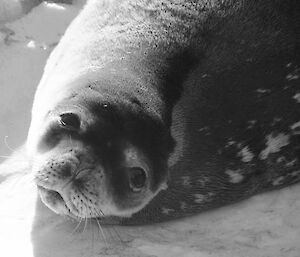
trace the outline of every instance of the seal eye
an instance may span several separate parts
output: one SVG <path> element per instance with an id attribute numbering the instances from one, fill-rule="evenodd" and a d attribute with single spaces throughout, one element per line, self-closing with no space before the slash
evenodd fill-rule
<path id="1" fill-rule="evenodd" d="M 77 114 L 71 113 L 62 113 L 64 114 L 60 114 L 59 119 L 59 123 L 61 126 L 62 127 L 69 130 L 73 130 L 75 131 L 79 130 L 80 126 L 80 120 Z"/>
<path id="2" fill-rule="evenodd" d="M 137 192 L 141 191 L 145 186 L 146 184 L 146 180 L 147 178 L 146 173 L 143 168 L 137 167 L 133 167 L 128 170 L 129 181 L 129 185 L 132 191 Z"/>

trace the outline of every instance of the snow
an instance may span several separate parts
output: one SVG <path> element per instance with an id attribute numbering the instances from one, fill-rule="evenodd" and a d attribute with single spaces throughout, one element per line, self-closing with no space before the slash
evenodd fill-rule
<path id="1" fill-rule="evenodd" d="M 300 185 L 259 195 L 245 201 L 187 218 L 165 223 L 131 227 L 109 226 L 99 228 L 97 224 L 83 221 L 79 224 L 55 214 L 42 204 L 38 198 L 31 174 L 27 174 L 26 163 L 24 153 L 20 152 L 0 166 L 0 257 L 94 257 L 99 256 L 156 257 L 178 256 L 197 257 L 271 257 L 300 257 Z M 0 99 L 1 103 L 0 116 L 0 155 L 8 155 L 25 140 L 30 118 L 30 110 L 34 92 L 40 78 L 45 61 L 67 26 L 79 10 L 79 5 L 74 6 L 42 4 L 20 20 L 6 26 L 16 34 L 7 37 L 3 32 L 0 36 Z M 278 150 L 289 141 L 284 134 L 270 137 L 263 156 Z M 195 195 L 195 200 L 207 200 L 208 195 Z M 273 143 L 279 141 L 275 148 L 271 144 L 271 138 Z M 249 157 L 246 150 L 244 157 Z M 183 201 L 181 206 L 186 207 Z"/>
<path id="2" fill-rule="evenodd" d="M 0 24 L 5 21 L 12 20 L 21 16 L 23 11 L 22 8 L 21 4 L 19 0 L 1 0 L 0 3 Z"/>

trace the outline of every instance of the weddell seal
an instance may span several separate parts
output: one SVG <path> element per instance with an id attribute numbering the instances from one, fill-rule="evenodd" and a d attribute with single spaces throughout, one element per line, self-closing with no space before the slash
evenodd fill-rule
<path id="1" fill-rule="evenodd" d="M 34 99 L 31 124 L 26 145 L 32 168 L 42 201 L 54 212 L 76 218 L 99 218 L 102 222 L 126 224 L 140 224 L 168 220 L 189 215 L 244 199 L 258 193 L 287 186 L 300 181 L 300 83 L 299 76 L 300 69 L 299 42 L 300 38 L 299 1 L 289 0 L 268 1 L 264 0 L 212 0 L 194 1 L 172 0 L 108 1 L 90 0 L 68 29 L 48 60 Z"/>

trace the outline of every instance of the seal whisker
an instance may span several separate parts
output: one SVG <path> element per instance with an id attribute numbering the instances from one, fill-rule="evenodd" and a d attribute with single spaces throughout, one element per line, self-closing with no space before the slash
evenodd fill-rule
<path id="1" fill-rule="evenodd" d="M 9 136 L 5 136 L 4 139 L 4 143 L 7 148 L 12 152 L 16 152 L 16 149 L 11 148 L 8 143 L 7 141 L 8 137 Z"/>
<path id="2" fill-rule="evenodd" d="M 88 205 L 85 203 L 84 202 L 85 208 L 85 212 L 86 220 L 87 222 L 85 223 L 89 225 L 89 229 L 90 228 L 92 229 L 91 234 L 92 232 L 92 240 L 91 244 L 92 254 L 94 251 L 94 240 L 95 242 L 94 237 L 94 226 L 92 226 L 92 221 L 89 217 L 88 219 L 89 216 L 88 209 L 90 209 Z"/>
<path id="3" fill-rule="evenodd" d="M 104 239 L 104 241 L 106 241 L 106 237 L 105 236 L 103 228 L 102 230 L 101 222 L 97 219 L 99 219 L 98 217 L 104 216 L 103 212 L 99 209 L 99 212 L 95 207 L 94 205 L 93 208 L 92 206 L 94 212 L 96 213 L 97 217 L 94 218 L 96 221 L 101 232 Z"/>
<path id="4" fill-rule="evenodd" d="M 94 256 L 94 251 L 95 247 L 94 246 L 95 240 L 94 227 L 92 223 L 92 222 L 91 218 L 90 221 L 92 232 L 92 256 Z"/>
<path id="5" fill-rule="evenodd" d="M 121 237 L 118 231 L 114 225 L 112 223 L 111 226 L 108 228 L 112 228 L 112 229 L 117 236 L 119 241 L 123 244 L 125 244 L 125 242 Z M 102 210 L 100 208 L 98 212 L 94 207 L 94 210 L 96 213 L 98 217 L 103 216 L 105 216 Z M 98 222 L 101 224 L 101 222 L 99 222 L 98 219 L 99 218 L 94 218 L 97 219 L 97 222 Z M 110 234 L 112 235 L 111 232 Z"/>
<path id="6" fill-rule="evenodd" d="M 69 138 L 71 147 L 73 147 L 73 143 L 71 135 L 69 135 Z"/>
<path id="7" fill-rule="evenodd" d="M 27 173 L 25 174 L 21 174 L 14 182 L 11 186 L 13 188 L 25 185 L 29 182 L 29 183 L 34 181 L 34 178 L 32 174 L 31 173 Z"/>
<path id="8" fill-rule="evenodd" d="M 90 227 L 92 231 L 91 232 L 91 256 L 95 256 L 94 251 L 95 253 L 95 233 L 93 223 L 91 219 L 88 219 L 89 224 L 89 228 Z"/>
<path id="9" fill-rule="evenodd" d="M 99 210 L 96 209 L 94 205 L 92 208 L 93 208 L 92 210 L 94 211 L 97 216 L 96 218 L 95 218 L 97 222 L 102 234 L 104 239 L 105 239 L 104 230 L 103 232 L 101 225 L 99 224 L 101 224 L 98 219 L 98 217 L 102 217 L 101 216 L 105 217 L 105 215 L 101 209 L 99 207 Z M 123 243 L 124 243 L 123 239 L 122 239 L 114 225 L 111 226 L 111 227 L 117 236 L 120 242 Z M 89 198 L 80 190 L 83 196 L 87 199 Z"/>
<path id="10" fill-rule="evenodd" d="M 108 245 L 105 234 L 99 221 L 98 222 L 98 218 L 95 218 L 96 221 L 98 225 L 99 230 L 101 233 L 103 237 L 104 242 L 106 247 L 108 248 Z"/>
<path id="11" fill-rule="evenodd" d="M 85 215 L 83 219 L 84 219 L 84 226 L 82 232 L 81 230 L 81 234 L 83 234 L 85 232 L 87 224 L 87 218 Z"/>
<path id="12" fill-rule="evenodd" d="M 13 156 L 10 156 L 0 155 L 0 158 L 7 159 L 13 159 L 15 161 L 28 162 L 28 160 L 24 159 L 26 158 L 22 159 L 17 159 Z"/>
<path id="13" fill-rule="evenodd" d="M 83 219 L 83 218 L 80 217 L 78 224 L 76 226 L 71 233 L 71 235 L 73 235 L 79 227 L 80 226 Z"/>
<path id="14" fill-rule="evenodd" d="M 114 232 L 117 236 L 119 241 L 123 244 L 125 244 L 125 242 L 121 237 L 116 227 L 114 227 L 116 226 L 112 224 L 111 227 Z"/>

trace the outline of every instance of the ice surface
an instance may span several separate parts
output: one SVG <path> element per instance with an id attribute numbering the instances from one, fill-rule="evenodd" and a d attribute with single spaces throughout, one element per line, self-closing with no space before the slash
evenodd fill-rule
<path id="1" fill-rule="evenodd" d="M 155 256 L 219 257 L 300 257 L 300 189 L 299 185 L 253 197 L 248 200 L 189 218 L 167 223 L 146 226 L 130 227 L 107 226 L 100 229 L 97 225 L 82 221 L 80 225 L 63 217 L 58 216 L 47 209 L 36 196 L 36 190 L 30 174 L 26 174 L 26 163 L 22 152 L 0 166 L 0 257 L 83 257 L 106 256 L 151 257 Z M 10 155 L 11 148 L 15 149 L 25 140 L 30 118 L 30 109 L 34 92 L 40 78 L 45 61 L 67 26 L 79 10 L 78 6 L 42 4 L 20 20 L 6 26 L 8 32 L 0 34 L 0 155 Z"/>

